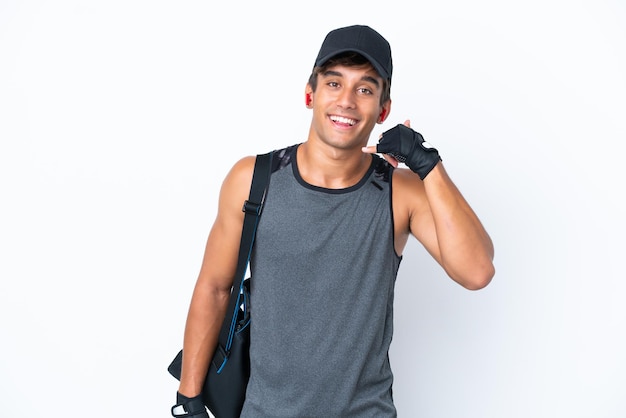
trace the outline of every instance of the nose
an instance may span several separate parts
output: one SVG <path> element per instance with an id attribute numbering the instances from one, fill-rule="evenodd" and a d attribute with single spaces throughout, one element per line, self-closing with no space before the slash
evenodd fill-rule
<path id="1" fill-rule="evenodd" d="M 356 101 L 355 100 L 355 93 L 350 89 L 342 89 L 339 94 L 337 98 L 337 107 L 344 109 L 354 109 Z"/>

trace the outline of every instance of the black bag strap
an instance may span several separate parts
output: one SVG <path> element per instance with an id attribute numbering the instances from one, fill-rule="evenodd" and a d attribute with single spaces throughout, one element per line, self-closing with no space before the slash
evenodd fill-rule
<path id="1" fill-rule="evenodd" d="M 238 258 L 238 262 L 226 316 L 219 334 L 218 344 L 213 361 L 220 364 L 216 364 L 218 372 L 227 360 L 235 331 L 238 311 L 242 302 L 244 281 L 253 246 L 256 230 L 262 209 L 271 171 L 272 152 L 257 155 L 252 180 L 249 197 L 245 202 L 242 209 L 245 213 Z"/>

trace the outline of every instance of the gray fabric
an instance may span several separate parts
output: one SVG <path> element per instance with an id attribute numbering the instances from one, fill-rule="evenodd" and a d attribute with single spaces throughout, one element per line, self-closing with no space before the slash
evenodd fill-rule
<path id="1" fill-rule="evenodd" d="M 358 184 L 348 189 L 332 190 L 307 185 L 299 176 L 295 160 L 296 146 L 277 152 L 265 206 L 259 224 L 251 264 L 251 376 L 241 417 L 299 417 L 396 417 L 391 391 L 393 379 L 388 357 L 393 328 L 393 303 L 395 279 L 401 258 L 394 251 L 390 180 L 392 167 L 375 155 L 371 169 Z"/>

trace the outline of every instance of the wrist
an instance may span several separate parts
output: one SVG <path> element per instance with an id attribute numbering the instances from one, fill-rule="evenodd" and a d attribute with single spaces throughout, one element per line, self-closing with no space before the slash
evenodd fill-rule
<path id="1" fill-rule="evenodd" d="M 441 176 L 441 164 L 439 164 L 443 161 L 440 159 L 436 161 L 435 161 L 432 166 L 425 174 L 423 178 L 421 176 L 421 178 L 424 182 L 428 181 L 432 183 L 436 178 Z"/>
<path id="2" fill-rule="evenodd" d="M 196 379 L 185 378 L 180 381 L 177 393 L 178 393 L 189 398 L 193 398 L 199 394 L 201 394 L 202 390 L 203 383 L 198 383 L 200 382 Z"/>
<path id="3" fill-rule="evenodd" d="M 200 394 L 190 398 L 177 391 L 177 402 L 171 409 L 172 416 L 178 418 L 208 418 L 208 416 L 204 403 Z"/>
<path id="4" fill-rule="evenodd" d="M 431 159 L 430 161 L 424 162 L 417 166 L 409 166 L 409 168 L 419 176 L 421 180 L 425 180 L 428 175 L 435 169 L 442 160 L 437 153 L 436 157 Z"/>

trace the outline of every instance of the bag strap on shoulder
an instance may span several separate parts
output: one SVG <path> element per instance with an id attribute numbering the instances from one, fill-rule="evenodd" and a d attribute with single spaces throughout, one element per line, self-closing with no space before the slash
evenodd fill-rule
<path id="1" fill-rule="evenodd" d="M 257 155 L 251 185 L 249 197 L 244 203 L 242 210 L 245 213 L 237 266 L 226 316 L 221 328 L 216 353 L 222 353 L 225 362 L 229 354 L 236 325 L 237 313 L 242 302 L 243 285 L 253 246 L 256 230 L 263 206 L 266 192 L 269 182 L 271 170 L 271 165 L 273 152 Z"/>

